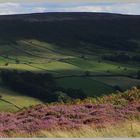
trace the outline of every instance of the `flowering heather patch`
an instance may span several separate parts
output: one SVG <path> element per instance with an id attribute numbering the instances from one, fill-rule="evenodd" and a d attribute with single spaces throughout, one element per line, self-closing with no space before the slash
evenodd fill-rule
<path id="1" fill-rule="evenodd" d="M 134 99 L 132 100 L 128 100 L 129 103 L 125 104 L 125 105 L 108 102 L 103 102 L 99 104 L 89 103 L 85 102 L 78 104 L 64 104 L 44 105 L 42 104 L 23 109 L 15 113 L 0 113 L 0 135 L 3 134 L 11 132 L 18 132 L 29 133 L 36 132 L 39 130 L 51 130 L 49 131 L 56 129 L 69 129 L 78 128 L 76 129 L 86 126 L 90 126 L 94 128 L 104 128 L 108 126 L 109 125 L 115 125 L 130 119 L 137 119 L 139 122 L 140 116 L 140 102 L 139 98 L 138 94 L 136 97 L 137 92 L 130 95 L 130 90 L 128 93 L 128 96 L 126 92 L 124 95 L 120 95 L 116 96 L 119 101 L 126 99 Z M 114 101 L 114 95 L 112 98 Z M 137 96 L 137 100 L 135 99 Z"/>
<path id="2" fill-rule="evenodd" d="M 105 104 L 97 105 L 91 104 L 71 105 L 55 105 L 51 106 L 39 105 L 22 110 L 14 114 L 10 113 L 0 113 L 0 132 L 16 131 L 31 132 L 36 131 L 42 129 L 49 129 L 47 130 L 55 129 L 60 128 L 58 129 L 69 128 L 78 128 L 85 125 L 91 125 L 95 127 L 96 128 L 104 127 L 109 124 L 113 124 L 112 125 L 116 123 L 135 116 L 140 116 L 140 110 L 139 112 L 140 104 L 140 103 L 131 104 L 125 107 L 110 105 L 112 104 Z"/>

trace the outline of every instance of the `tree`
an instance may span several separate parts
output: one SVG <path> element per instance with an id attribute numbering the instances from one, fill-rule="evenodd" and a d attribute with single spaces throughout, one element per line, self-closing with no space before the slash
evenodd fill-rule
<path id="1" fill-rule="evenodd" d="M 85 71 L 85 76 L 90 76 L 90 72 L 89 71 Z"/>
<path id="2" fill-rule="evenodd" d="M 8 66 L 9 65 L 8 61 L 6 64 L 5 62 L 5 66 Z"/>
<path id="3" fill-rule="evenodd" d="M 127 71 L 127 68 L 124 68 L 124 71 Z"/>
<path id="4" fill-rule="evenodd" d="M 17 65 L 18 64 L 21 62 L 17 59 L 15 60 Z"/>
<path id="5" fill-rule="evenodd" d="M 81 55 L 81 58 L 84 59 L 86 58 L 85 55 Z"/>
<path id="6" fill-rule="evenodd" d="M 70 97 L 65 93 L 61 91 L 58 91 L 54 93 L 58 96 L 57 99 L 58 102 L 64 102 L 65 103 L 70 101 L 71 99 L 71 97 Z"/>
<path id="7" fill-rule="evenodd" d="M 116 85 L 112 88 L 114 88 L 114 90 L 122 92 L 123 91 L 121 87 L 117 85 Z"/>
<path id="8" fill-rule="evenodd" d="M 110 70 L 105 71 L 108 73 L 110 73 Z"/>
<path id="9" fill-rule="evenodd" d="M 83 99 L 87 97 L 87 96 L 82 89 L 76 89 L 68 88 L 66 91 L 67 95 L 72 98 L 77 99 Z"/>

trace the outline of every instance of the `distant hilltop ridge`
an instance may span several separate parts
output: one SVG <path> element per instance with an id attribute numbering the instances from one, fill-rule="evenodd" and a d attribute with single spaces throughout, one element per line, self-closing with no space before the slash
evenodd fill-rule
<path id="1" fill-rule="evenodd" d="M 121 49 L 128 50 L 126 49 L 133 50 L 130 48 L 136 47 L 137 43 L 132 42 L 132 40 L 140 40 L 140 16 L 132 15 L 126 15 L 106 13 L 77 13 L 79 12 L 72 13 L 68 13 L 64 12 L 64 13 L 58 12 L 60 13 L 38 13 L 32 14 L 12 15 L 0 16 L 0 40 L 13 40 L 15 41 L 23 39 L 34 39 L 46 41 L 60 46 L 69 47 L 77 47 L 82 45 L 80 44 L 88 44 L 92 47 L 93 44 L 99 47 L 104 48 L 112 48 Z"/>
<path id="2" fill-rule="evenodd" d="M 16 20 L 33 21 L 40 21 L 38 22 L 45 21 L 51 21 L 55 20 L 56 21 L 73 20 L 98 20 L 101 19 L 99 20 L 107 19 L 105 20 L 116 19 L 122 19 L 126 18 L 124 19 L 135 18 L 140 18 L 140 15 L 126 15 L 122 14 L 108 13 L 104 13 L 88 12 L 50 12 L 46 13 L 39 13 L 23 14 L 7 15 L 0 15 L 0 20 Z"/>

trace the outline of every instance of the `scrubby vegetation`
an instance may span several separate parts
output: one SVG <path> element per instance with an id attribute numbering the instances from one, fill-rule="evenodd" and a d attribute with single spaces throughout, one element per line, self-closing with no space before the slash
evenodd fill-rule
<path id="1" fill-rule="evenodd" d="M 45 105 L 42 104 L 23 109 L 15 113 L 0 113 L 0 135 L 6 137 L 12 136 L 16 137 L 16 132 L 24 136 L 31 134 L 37 136 L 49 137 L 53 137 L 57 136 L 52 132 L 60 132 L 60 137 L 62 132 L 69 136 L 71 133 L 72 137 L 75 129 L 78 134 L 73 137 L 80 137 L 78 136 L 84 137 L 84 136 L 88 137 L 88 135 L 86 134 L 81 135 L 81 130 L 82 132 L 85 128 L 85 132 L 89 131 L 93 132 L 94 131 L 101 136 L 101 134 L 109 136 L 129 136 L 132 134 L 136 134 L 130 137 L 134 137 L 139 136 L 137 131 L 133 130 L 132 126 L 130 124 L 129 128 L 132 132 L 128 135 L 128 133 L 123 133 L 117 132 L 114 134 L 114 132 L 109 134 L 107 131 L 112 127 L 113 129 L 118 128 L 120 124 L 124 124 L 124 122 L 132 123 L 137 122 L 139 125 L 140 115 L 140 90 L 135 87 L 129 90 L 124 93 L 120 93 L 116 95 L 105 96 L 100 98 L 95 99 L 91 98 L 83 101 L 77 100 L 67 103 L 68 104 L 58 103 Z M 69 133 L 68 130 L 70 129 L 72 130 Z M 92 136 L 90 133 L 89 137 Z"/>

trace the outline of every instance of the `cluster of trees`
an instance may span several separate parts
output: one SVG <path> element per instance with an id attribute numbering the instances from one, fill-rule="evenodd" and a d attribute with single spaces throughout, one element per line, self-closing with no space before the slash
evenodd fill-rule
<path id="1" fill-rule="evenodd" d="M 53 76 L 53 75 L 47 73 L 43 74 L 28 72 L 9 71 L 1 71 L 0 75 L 2 80 L 3 84 L 16 91 L 29 96 L 37 98 L 45 102 L 51 102 L 60 101 L 65 101 L 72 98 L 78 98 L 82 99 L 86 97 L 86 96 L 82 90 L 78 89 L 65 89 L 61 87 L 58 87 Z"/>
<path id="2" fill-rule="evenodd" d="M 123 53 L 119 53 L 121 54 L 106 55 L 103 55 L 102 58 L 104 60 L 114 61 L 119 62 L 126 62 L 131 61 L 140 62 L 140 55 L 128 56 L 130 55 Z"/>

